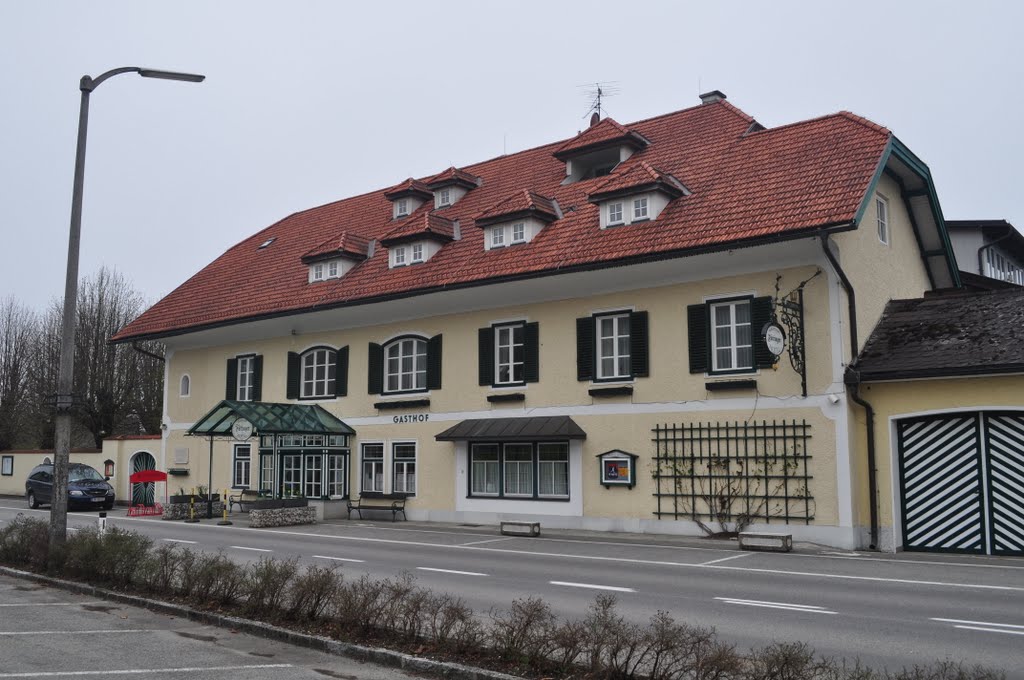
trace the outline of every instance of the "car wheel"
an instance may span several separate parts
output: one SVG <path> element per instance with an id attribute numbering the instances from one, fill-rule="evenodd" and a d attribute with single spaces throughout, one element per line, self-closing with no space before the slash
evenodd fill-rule
<path id="1" fill-rule="evenodd" d="M 28 504 L 31 509 L 35 509 L 39 508 L 39 504 L 33 491 L 28 491 L 27 496 Z"/>

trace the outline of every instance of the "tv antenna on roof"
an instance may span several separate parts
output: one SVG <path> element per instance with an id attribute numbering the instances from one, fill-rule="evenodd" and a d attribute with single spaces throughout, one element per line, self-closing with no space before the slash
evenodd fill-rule
<path id="1" fill-rule="evenodd" d="M 599 119 L 604 111 L 603 102 L 605 98 L 614 96 L 621 93 L 621 89 L 618 86 L 618 81 L 606 81 L 604 82 L 596 82 L 591 84 L 579 85 L 578 88 L 584 88 L 584 93 L 590 103 L 590 106 L 584 117 L 596 113 Z"/>

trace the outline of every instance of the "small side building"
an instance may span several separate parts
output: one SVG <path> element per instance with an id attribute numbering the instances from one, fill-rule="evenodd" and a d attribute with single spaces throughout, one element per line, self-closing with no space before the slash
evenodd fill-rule
<path id="1" fill-rule="evenodd" d="M 847 382 L 853 395 L 867 405 L 857 415 L 858 455 L 869 459 L 857 469 L 875 469 L 875 477 L 856 485 L 863 501 L 857 505 L 875 516 L 862 519 L 874 526 L 878 545 L 881 549 L 1024 556 L 1024 288 L 1016 287 L 1004 290 L 937 294 L 921 298 L 890 301 L 859 357 L 848 371 Z"/>

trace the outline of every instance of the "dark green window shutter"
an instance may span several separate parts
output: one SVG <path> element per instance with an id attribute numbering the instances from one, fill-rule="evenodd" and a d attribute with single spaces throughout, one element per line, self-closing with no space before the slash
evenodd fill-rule
<path id="1" fill-rule="evenodd" d="M 430 338 L 427 342 L 427 390 L 436 390 L 441 389 L 442 383 L 441 368 L 442 370 L 442 337 L 440 334 Z"/>
<path id="2" fill-rule="evenodd" d="M 687 309 L 688 324 L 689 364 L 691 373 L 702 373 L 707 371 L 710 364 L 709 357 L 710 348 L 709 335 L 710 330 L 709 315 L 709 307 L 705 304 L 689 305 Z"/>
<path id="3" fill-rule="evenodd" d="M 381 345 L 374 343 L 369 343 L 368 352 L 368 394 L 381 394 L 383 390 L 383 349 Z"/>
<path id="4" fill-rule="evenodd" d="M 262 401 L 262 383 L 263 357 L 262 355 L 253 356 L 253 377 L 252 400 L 255 401 Z"/>
<path id="5" fill-rule="evenodd" d="M 762 337 L 762 328 L 772 320 L 772 313 L 773 301 L 771 297 L 761 297 L 751 300 L 751 329 L 754 352 L 755 367 L 760 368 L 771 368 L 775 362 L 775 357 L 768 349 Z"/>
<path id="6" fill-rule="evenodd" d="M 335 386 L 335 397 L 347 396 L 347 384 L 349 364 L 349 347 L 345 346 L 337 350 L 336 357 Z"/>
<path id="7" fill-rule="evenodd" d="M 582 381 L 592 380 L 594 374 L 594 361 L 595 323 L 593 317 L 585 317 L 576 319 L 577 351 L 577 380 Z"/>
<path id="8" fill-rule="evenodd" d="M 495 340 L 495 333 L 492 327 L 478 329 L 478 369 L 479 373 L 478 380 L 480 386 L 488 386 L 493 384 L 495 379 L 494 359 L 495 349 L 494 338 Z"/>
<path id="9" fill-rule="evenodd" d="M 226 385 L 225 399 L 230 400 L 235 400 L 237 397 L 237 358 L 232 358 L 227 360 Z"/>
<path id="10" fill-rule="evenodd" d="M 289 351 L 287 361 L 286 399 L 298 399 L 300 394 L 301 367 L 299 354 Z"/>
<path id="11" fill-rule="evenodd" d="M 647 377 L 649 373 L 649 346 L 648 315 L 646 311 L 630 313 L 630 338 L 631 370 L 633 377 Z"/>
<path id="12" fill-rule="evenodd" d="M 535 322 L 524 324 L 523 330 L 524 346 L 524 361 L 523 372 L 524 382 L 539 382 L 539 324 Z"/>

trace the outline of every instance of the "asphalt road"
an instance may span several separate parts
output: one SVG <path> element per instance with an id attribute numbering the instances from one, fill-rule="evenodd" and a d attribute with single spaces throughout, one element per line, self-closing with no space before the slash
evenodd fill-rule
<path id="1" fill-rule="evenodd" d="M 893 669 L 950 658 L 1000 668 L 1012 678 L 1024 678 L 1024 560 L 959 556 L 874 555 L 820 551 L 779 554 L 742 552 L 730 545 L 699 546 L 692 540 L 600 534 L 535 538 L 501 537 L 494 528 L 338 521 L 309 526 L 265 530 L 120 517 L 110 519 L 112 525 L 138 530 L 160 541 L 177 542 L 197 549 L 220 550 L 238 560 L 298 556 L 305 562 L 342 564 L 345 575 L 394 576 L 408 570 L 423 586 L 460 595 L 479 612 L 508 605 L 515 598 L 540 595 L 562 616 L 582 616 L 598 592 L 614 592 L 623 615 L 644 622 L 658 610 L 666 610 L 679 620 L 716 628 L 723 637 L 745 649 L 777 641 L 805 641 L 823 655 L 860 659 L 873 667 Z M 68 518 L 70 527 L 96 523 L 94 514 L 75 513 Z M 2 503 L 0 522 L 27 510 L 14 503 Z"/>
<path id="2" fill-rule="evenodd" d="M 337 677 L 346 680 L 405 680 L 414 677 L 395 669 L 385 668 L 282 643 L 200 624 L 116 603 L 108 602 L 0 575 L 0 679 L 80 677 L 114 678 L 123 676 L 173 680 L 200 678 L 223 680 L 326 680 Z"/>

